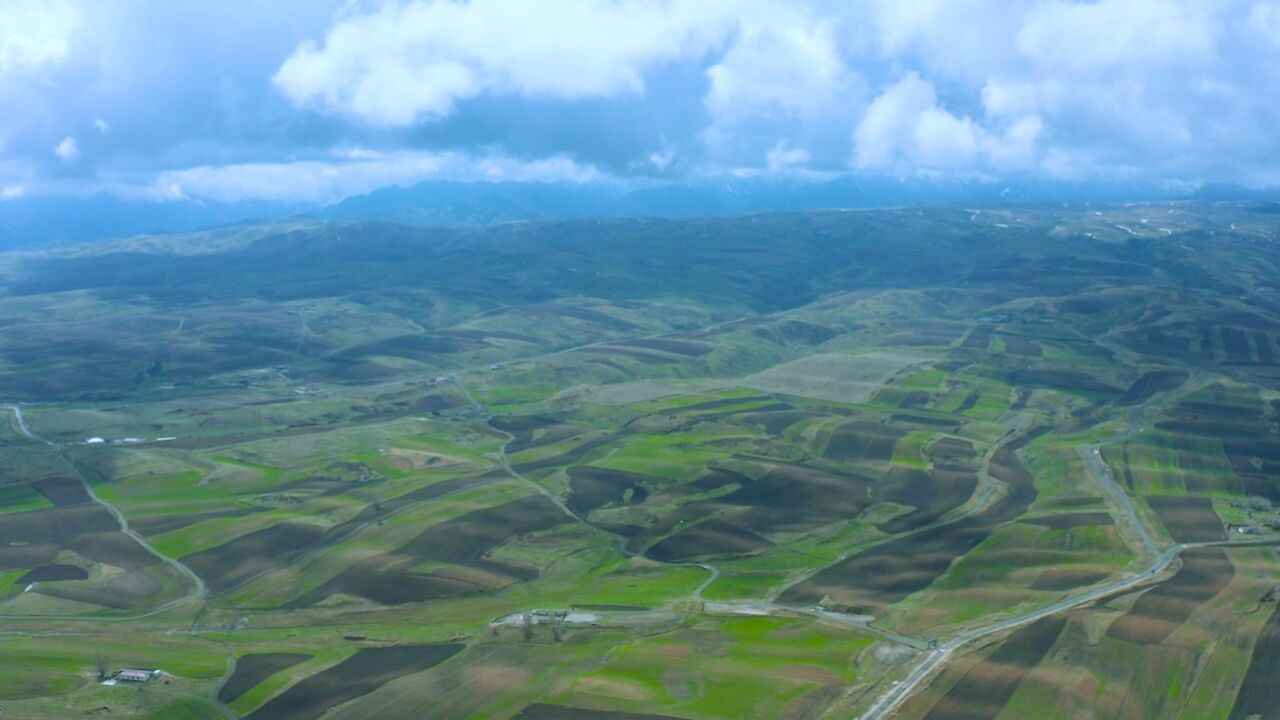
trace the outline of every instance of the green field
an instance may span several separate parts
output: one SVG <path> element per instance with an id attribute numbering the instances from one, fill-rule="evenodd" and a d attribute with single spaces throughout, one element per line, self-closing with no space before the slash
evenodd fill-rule
<path id="1" fill-rule="evenodd" d="M 334 718 L 509 718 L 547 706 L 690 719 L 856 717 L 927 656 L 921 649 L 1102 587 L 1120 589 L 965 646 L 903 706 L 901 718 L 1078 718 L 1096 702 L 1099 717 L 1224 717 L 1260 703 L 1274 662 L 1275 548 L 1280 520 L 1280 318 L 1275 244 L 1247 240 L 1276 231 L 1280 216 L 1245 206 L 1185 205 L 1162 221 L 1170 232 L 1116 230 L 1171 207 L 1027 206 L 999 210 L 1020 229 L 999 233 L 960 209 L 824 212 L 663 221 L 525 223 L 463 232 L 299 220 L 252 240 L 221 230 L 156 246 L 140 239 L 0 256 L 0 400 L 19 404 L 29 436 L 6 407 L 0 442 L 0 705 L 12 717 L 262 718 L 292 707 Z M 147 684 L 100 685 L 98 667 L 163 670 Z M 1141 574 L 1169 547 L 1181 554 L 1149 578 Z M 363 238 L 357 260 L 343 238 Z"/>

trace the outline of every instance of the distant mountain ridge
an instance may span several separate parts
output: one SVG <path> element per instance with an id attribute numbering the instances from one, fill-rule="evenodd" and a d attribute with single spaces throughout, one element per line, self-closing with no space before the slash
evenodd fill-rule
<path id="1" fill-rule="evenodd" d="M 832 179 L 725 178 L 670 182 L 477 182 L 429 181 L 406 187 L 389 187 L 327 205 L 262 201 L 223 203 L 206 201 L 148 202 L 103 196 L 87 198 L 22 198 L 0 202 L 0 251 L 146 234 L 188 232 L 254 221 L 268 221 L 291 217 L 383 221 L 422 227 L 465 227 L 524 220 L 642 217 L 673 218 L 740 214 L 752 212 L 929 205 L 994 204 L 1005 202 L 1103 202 L 1196 199 L 1201 200 L 1280 201 L 1280 190 L 1251 190 L 1231 185 L 1207 185 L 1192 193 L 1163 186 L 1136 184 L 1080 184 L 1038 181 L 1012 183 L 980 180 L 902 179 L 843 176 Z"/>
<path id="2" fill-rule="evenodd" d="M 1162 188 L 1085 186 L 1042 182 L 1011 185 L 1002 182 L 871 179 L 846 176 L 829 180 L 735 178 L 689 182 L 634 185 L 618 183 L 575 184 L 571 183 L 453 182 L 430 181 L 407 187 L 390 187 L 335 203 L 308 215 L 325 219 L 373 219 L 419 226 L 473 226 L 513 220 L 642 217 L 685 217 L 741 214 L 755 212 L 977 203 L 1065 201 L 1069 202 L 1179 199 Z"/>

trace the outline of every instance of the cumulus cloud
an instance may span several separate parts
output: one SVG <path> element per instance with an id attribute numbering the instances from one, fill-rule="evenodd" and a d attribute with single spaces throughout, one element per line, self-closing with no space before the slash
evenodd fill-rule
<path id="1" fill-rule="evenodd" d="M 36 72 L 48 69 L 65 61 L 69 53 L 69 37 L 78 22 L 76 7 L 68 0 L 5 0 L 2 9 L 3 17 L 0 23 L 0 74 Z"/>
<path id="2" fill-rule="evenodd" d="M 858 79 L 845 65 L 832 22 L 810 17 L 794 9 L 774 8 L 767 11 L 759 9 L 744 19 L 740 34 L 721 58 L 708 69 L 709 88 L 704 101 L 713 121 L 728 130 L 745 119 L 762 114 L 800 115 L 829 111 L 832 105 L 847 94 Z"/>
<path id="3" fill-rule="evenodd" d="M 1056 70 L 1083 73 L 1098 71 L 1137 73 L 1153 68 L 1201 65 L 1215 57 L 1218 31 L 1218 15 L 1209 3 L 1168 0 L 1100 0 L 1094 4 L 1051 0 L 1036 5 L 1029 11 L 1017 36 L 1017 45 L 1020 55 Z"/>
<path id="4" fill-rule="evenodd" d="M 516 177 L 539 175 L 517 169 L 561 157 L 563 174 L 695 176 L 830 173 L 973 176 L 1276 184 L 1280 178 L 1280 0 L 542 0 L 276 0 L 272 3 L 141 3 L 137 0 L 0 0 L 0 108 L 0 187 L 23 185 L 29 198 L 68 187 L 131 192 L 142 186 L 154 197 L 326 197 L 418 177 L 478 177 L 485 157 Z"/>
<path id="5" fill-rule="evenodd" d="M 60 141 L 55 147 L 53 151 L 54 155 L 61 161 L 68 164 L 73 163 L 78 160 L 81 154 L 78 142 L 73 136 L 67 136 Z"/>
<path id="6" fill-rule="evenodd" d="M 674 163 L 677 158 L 677 152 L 675 147 L 666 137 L 662 137 L 659 149 L 649 152 L 646 156 L 646 162 L 659 172 L 663 172 Z"/>
<path id="7" fill-rule="evenodd" d="M 988 127 L 968 116 L 957 116 L 941 105 L 935 87 L 913 71 L 886 89 L 870 105 L 854 133 L 855 165 L 859 168 L 903 173 L 912 171 L 973 173 L 1015 169 L 1025 166 L 1033 160 L 1043 123 L 1035 114 L 1019 117 L 1000 130 Z"/>
<path id="8" fill-rule="evenodd" d="M 786 141 L 780 140 L 769 151 L 766 155 L 766 167 L 772 172 L 777 172 L 804 165 L 808 163 L 811 157 L 809 152 L 803 148 L 791 147 Z"/>
<path id="9" fill-rule="evenodd" d="M 963 78 L 975 82 L 1018 66 L 1020 60 L 1007 39 L 1017 34 L 1022 15 L 1031 3 L 1024 0 L 871 0 L 867 19 L 873 23 L 881 58 L 890 62 L 913 61 L 918 70 L 945 77 Z"/>
<path id="10" fill-rule="evenodd" d="M 703 0 L 693 3 L 670 0 L 548 0 L 536 3 L 512 3 L 501 0 L 443 1 L 390 2 L 371 11 L 350 13 L 334 25 L 320 42 L 308 41 L 299 45 L 274 75 L 275 86 L 294 104 L 348 116 L 375 125 L 403 125 L 452 113 L 458 101 L 484 94 L 505 94 L 572 99 L 642 93 L 645 71 L 655 65 L 704 53 L 721 41 L 732 26 L 732 0 Z"/>
<path id="11" fill-rule="evenodd" d="M 498 154 L 478 155 L 447 152 L 379 152 L 356 148 L 337 152 L 331 159 L 201 166 L 161 173 L 148 186 L 127 188 L 124 192 L 155 200 L 210 200 L 228 202 L 247 200 L 268 200 L 294 202 L 331 202 L 391 185 L 406 185 L 428 180 L 495 181 L 540 181 L 591 182 L 603 179 L 599 172 L 563 156 L 521 160 Z"/>

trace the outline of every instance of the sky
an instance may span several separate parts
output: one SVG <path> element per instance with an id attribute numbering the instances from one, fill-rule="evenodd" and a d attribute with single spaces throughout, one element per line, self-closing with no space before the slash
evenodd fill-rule
<path id="1" fill-rule="evenodd" d="M 327 202 L 379 188 L 435 179 L 629 183 L 723 177 L 829 178 L 843 176 L 1160 184 L 1188 188 L 1215 182 L 1262 188 L 1280 184 L 1280 0 L 407 0 L 380 2 L 329 0 L 0 0 L 0 203 L 22 198 L 106 195 L 131 200 Z"/>

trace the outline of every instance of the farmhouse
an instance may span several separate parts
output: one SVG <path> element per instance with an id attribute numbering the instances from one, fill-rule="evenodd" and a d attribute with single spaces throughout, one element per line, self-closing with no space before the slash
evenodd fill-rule
<path id="1" fill-rule="evenodd" d="M 127 669 L 122 669 L 117 672 L 115 676 L 118 680 L 132 682 L 147 682 L 160 672 L 156 670 Z"/>

